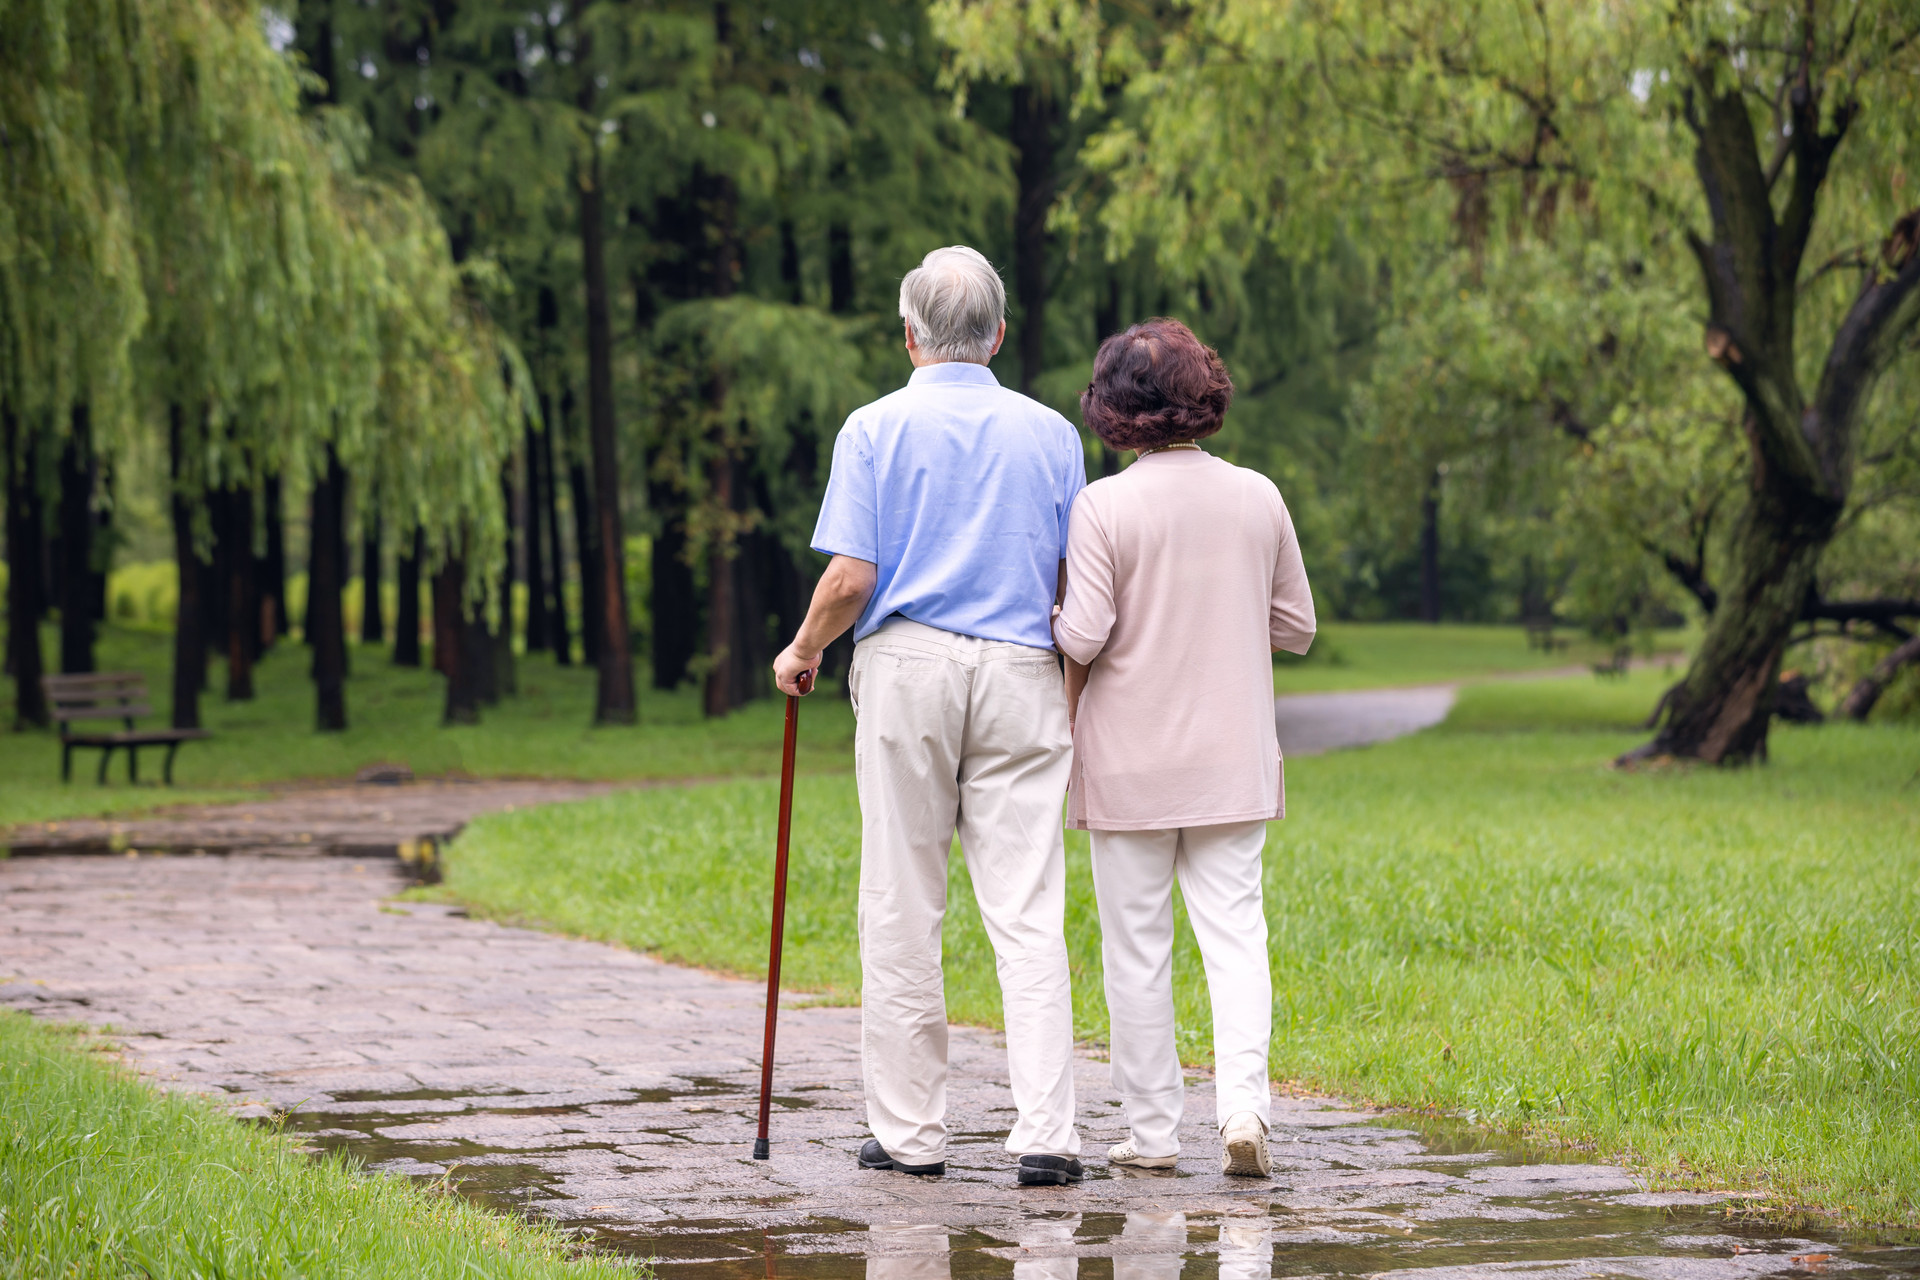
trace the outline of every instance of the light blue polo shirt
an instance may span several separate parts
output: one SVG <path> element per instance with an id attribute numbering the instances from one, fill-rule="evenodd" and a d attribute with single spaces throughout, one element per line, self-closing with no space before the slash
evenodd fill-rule
<path id="1" fill-rule="evenodd" d="M 837 437 L 829 481 L 812 542 L 814 550 L 873 562 L 878 570 L 876 590 L 855 626 L 855 640 L 866 637 L 892 614 L 957 634 L 1051 649 L 1050 619 L 1072 503 L 1085 484 L 1084 456 L 1078 434 L 1065 418 L 1035 400 L 1002 387 L 984 365 L 951 361 L 917 368 L 906 387 L 853 412 Z"/>

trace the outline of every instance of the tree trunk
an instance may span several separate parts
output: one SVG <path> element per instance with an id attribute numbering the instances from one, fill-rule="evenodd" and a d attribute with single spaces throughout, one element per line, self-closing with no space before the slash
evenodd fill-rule
<path id="1" fill-rule="evenodd" d="M 550 601 L 548 613 L 549 641 L 558 665 L 566 666 L 572 663 L 571 636 L 566 597 L 566 554 L 559 508 L 559 475 L 555 468 L 553 440 L 558 428 L 557 422 L 550 419 L 547 430 L 541 433 L 540 443 L 544 517 L 547 523 L 547 545 L 550 551 Z"/>
<path id="2" fill-rule="evenodd" d="M 662 522 L 651 547 L 650 610 L 653 624 L 652 645 L 653 687 L 670 692 L 686 681 L 699 641 L 699 608 L 693 571 L 686 559 L 687 547 L 684 503 L 676 502 L 666 483 L 650 485 L 650 503 Z"/>
<path id="3" fill-rule="evenodd" d="M 830 310 L 835 314 L 846 314 L 852 312 L 855 302 L 855 279 L 852 232 L 845 223 L 836 221 L 829 225 L 827 258 Z"/>
<path id="4" fill-rule="evenodd" d="M 116 477 L 113 469 L 105 459 L 96 459 L 100 500 L 96 505 L 90 537 L 92 549 L 88 604 L 90 615 L 97 624 L 104 625 L 108 619 L 108 591 L 114 542 L 113 517 L 116 506 L 114 488 Z"/>
<path id="5" fill-rule="evenodd" d="M 1014 278 L 1021 314 L 1018 344 L 1021 392 L 1032 395 L 1045 366 L 1045 317 L 1048 298 L 1046 221 L 1055 191 L 1054 168 L 1056 141 L 1057 106 L 1045 88 L 1021 83 L 1013 87 L 1011 141 L 1019 153 L 1016 168 L 1018 190 L 1014 221 Z"/>
<path id="6" fill-rule="evenodd" d="M 1121 331 L 1121 283 L 1118 276 L 1110 273 L 1098 295 L 1094 309 L 1095 349 L 1108 338 Z M 1097 441 L 1101 478 L 1118 474 L 1121 468 L 1119 454 L 1103 441 Z"/>
<path id="7" fill-rule="evenodd" d="M 431 592 L 433 664 L 436 671 L 451 680 L 457 667 L 459 655 L 459 627 L 462 615 L 462 593 L 464 589 L 464 566 L 455 566 L 459 571 L 453 579 L 453 590 L 449 592 L 448 565 L 444 563 L 432 580 Z"/>
<path id="8" fill-rule="evenodd" d="M 397 556 L 396 567 L 397 602 L 393 649 L 393 665 L 418 668 L 421 664 L 419 600 L 420 596 L 420 571 L 424 550 L 424 533 L 417 526 L 412 532 L 406 551 Z"/>
<path id="9" fill-rule="evenodd" d="M 1441 472 L 1436 468 L 1432 474 L 1421 504 L 1420 554 L 1420 615 L 1422 621 L 1436 625 L 1441 619 L 1441 597 L 1439 519 Z"/>
<path id="10" fill-rule="evenodd" d="M 527 600 L 524 646 L 529 655 L 549 648 L 549 608 L 545 547 L 545 505 L 542 497 L 541 456 L 536 437 L 545 432 L 536 432 L 530 420 L 523 433 L 524 471 L 523 499 L 520 507 L 526 570 Z M 543 406 L 543 417 L 550 417 L 550 406 Z"/>
<path id="11" fill-rule="evenodd" d="M 46 728 L 51 720 L 41 681 L 44 673 L 40 643 L 42 541 L 44 534 L 31 442 L 22 442 L 17 419 L 8 408 L 0 407 L 0 425 L 4 425 L 4 460 L 6 484 L 6 530 L 8 571 L 7 599 L 8 609 L 7 665 L 15 683 L 15 729 Z"/>
<path id="12" fill-rule="evenodd" d="M 1841 703 L 1836 714 L 1857 721 L 1865 721 L 1891 681 L 1903 666 L 1920 661 L 1920 635 L 1903 642 L 1877 664 L 1871 672 L 1857 681 Z"/>
<path id="13" fill-rule="evenodd" d="M 1841 82 L 1798 85 L 1783 101 L 1793 118 L 1777 177 L 1785 198 L 1777 203 L 1746 99 L 1735 77 L 1703 62 L 1689 100 L 1687 122 L 1696 137 L 1695 166 L 1711 221 L 1711 240 L 1689 235 L 1709 300 L 1706 351 L 1742 392 L 1749 445 L 1750 488 L 1732 531 L 1718 602 L 1686 677 L 1666 699 L 1666 718 L 1654 741 L 1622 759 L 1667 755 L 1730 764 L 1764 758 L 1781 656 L 1814 582 L 1820 556 L 1833 535 L 1851 490 L 1856 424 L 1875 384 L 1920 318 L 1920 208 L 1898 219 L 1832 339 L 1817 386 L 1809 398 L 1799 381 L 1795 326 L 1802 261 L 1830 160 L 1860 106 L 1849 98 L 1822 103 L 1823 94 L 1847 92 Z"/>
<path id="14" fill-rule="evenodd" d="M 169 407 L 170 472 L 173 482 L 170 500 L 178 583 L 174 643 L 171 724 L 175 729 L 201 728 L 198 698 L 204 684 L 207 659 L 204 596 L 206 571 L 196 547 L 191 508 L 183 492 L 183 412 L 178 405 Z"/>
<path id="15" fill-rule="evenodd" d="M 374 646 L 385 642 L 381 571 L 381 547 L 382 539 L 381 518 L 376 510 L 365 517 L 363 524 L 362 555 L 362 612 L 360 638 L 363 643 Z"/>
<path id="16" fill-rule="evenodd" d="M 576 558 L 581 584 L 581 629 L 584 663 L 598 667 L 602 630 L 598 624 L 601 580 L 592 501 L 585 467 L 577 459 L 569 462 L 569 481 L 574 515 Z"/>
<path id="17" fill-rule="evenodd" d="M 510 459 L 502 468 L 501 482 L 505 530 L 503 564 L 500 583 L 499 618 L 497 627 L 487 629 L 483 615 L 480 620 L 489 645 L 490 667 L 487 703 L 492 706 L 503 696 L 513 696 L 518 692 L 513 650 L 513 639 L 515 627 L 514 597 L 515 573 L 514 544 L 515 540 L 513 488 Z"/>
<path id="18" fill-rule="evenodd" d="M 215 588 L 226 592 L 227 701 L 251 701 L 255 696 L 251 672 L 258 642 L 258 609 L 253 597 L 254 571 L 252 548 L 253 499 L 250 491 L 241 487 L 227 489 L 222 512 L 225 521 L 222 542 L 227 549 L 224 566 L 226 581 Z"/>
<path id="19" fill-rule="evenodd" d="M 625 596 L 622 524 L 620 514 L 611 361 L 611 325 L 605 257 L 603 199 L 600 159 L 597 149 L 582 187 L 579 206 L 588 329 L 589 431 L 593 471 L 598 585 L 597 614 L 584 624 L 595 630 L 598 673 L 595 721 L 602 724 L 632 724 L 637 716 Z"/>
<path id="20" fill-rule="evenodd" d="M 260 603 L 260 632 L 261 652 L 271 648 L 289 628 L 285 589 L 286 572 L 282 478 L 277 472 L 266 477 L 263 490 L 262 517 L 266 523 L 264 556 L 256 562 L 257 582 L 257 597 Z"/>
<path id="21" fill-rule="evenodd" d="M 312 673 L 316 689 L 316 727 L 321 731 L 342 731 L 348 726 L 345 693 L 346 641 L 342 600 L 346 568 L 345 517 L 347 477 L 332 446 L 328 446 L 324 473 L 313 486 L 307 614 L 307 628 L 312 651 Z"/>
<path id="22" fill-rule="evenodd" d="M 235 554 L 233 545 L 231 512 L 232 494 L 228 488 L 207 486 L 202 492 L 209 538 L 209 550 L 201 599 L 204 631 L 210 659 L 224 658 L 228 648 L 228 638 L 233 628 L 230 612 L 231 596 L 230 585 Z"/>
<path id="23" fill-rule="evenodd" d="M 707 618 L 709 666 L 704 688 L 703 709 L 708 718 L 726 716 L 742 699 L 738 697 L 735 662 L 738 619 L 737 562 L 739 548 L 715 536 L 708 557 L 708 595 Z M 710 477 L 713 503 L 724 511 L 734 510 L 736 465 L 724 455 L 711 464 Z"/>
<path id="24" fill-rule="evenodd" d="M 95 670 L 93 506 L 97 468 L 92 447 L 88 406 L 81 404 L 72 408 L 70 433 L 61 450 L 59 469 L 59 587 L 61 671 L 68 674 L 90 673 Z"/>
<path id="25" fill-rule="evenodd" d="M 443 721 L 444 725 L 479 724 L 485 677 L 492 663 L 483 620 L 468 616 L 465 599 L 465 560 L 450 556 L 434 579 L 434 610 L 436 621 L 436 652 L 444 650 L 445 662 L 441 669 L 448 676 Z"/>
<path id="26" fill-rule="evenodd" d="M 1736 763 L 1766 758 L 1767 734 L 1782 655 L 1815 577 L 1819 559 L 1833 533 L 1840 508 L 1789 492 L 1786 486 L 1768 485 L 1750 495 L 1730 538 L 1719 606 L 1709 621 L 1707 633 L 1685 679 L 1669 699 L 1667 719 L 1649 754 L 1688 756 L 1714 763 Z"/>

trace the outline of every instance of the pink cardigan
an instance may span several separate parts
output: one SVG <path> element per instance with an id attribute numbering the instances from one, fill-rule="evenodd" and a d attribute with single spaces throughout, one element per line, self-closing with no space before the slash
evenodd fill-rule
<path id="1" fill-rule="evenodd" d="M 1177 450 L 1144 456 L 1120 474 L 1087 486 L 1072 508 L 1067 552 L 1068 588 L 1054 630 L 1061 651 L 1091 668 L 1078 710 L 1067 825 L 1100 830 L 1143 830 L 1229 823 L 1284 817 L 1284 784 L 1275 724 L 1271 652 L 1306 653 L 1316 631 L 1314 607 L 1290 515 L 1270 479 L 1198 451 Z"/>

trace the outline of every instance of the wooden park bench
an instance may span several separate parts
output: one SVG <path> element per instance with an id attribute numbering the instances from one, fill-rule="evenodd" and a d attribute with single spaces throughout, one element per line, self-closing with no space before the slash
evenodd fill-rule
<path id="1" fill-rule="evenodd" d="M 42 682 L 53 718 L 58 725 L 62 750 L 62 781 L 71 781 L 71 758 L 75 747 L 93 747 L 101 751 L 97 782 L 105 784 L 112 752 L 121 747 L 127 751 L 129 782 L 138 782 L 137 753 L 141 746 L 166 746 L 162 778 L 171 786 L 174 756 L 181 742 L 209 737 L 204 729 L 136 729 L 136 718 L 152 715 L 144 676 L 135 672 L 110 673 L 43 676 Z M 120 720 L 125 725 L 123 730 L 74 732 L 75 721 Z"/>

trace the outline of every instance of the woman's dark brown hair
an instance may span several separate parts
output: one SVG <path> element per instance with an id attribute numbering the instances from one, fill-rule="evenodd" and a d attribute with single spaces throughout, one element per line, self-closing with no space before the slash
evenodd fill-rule
<path id="1" fill-rule="evenodd" d="M 1151 318 L 1105 340 L 1095 358 L 1093 380 L 1080 400 L 1086 426 L 1115 450 L 1144 450 L 1217 433 L 1233 397 L 1233 385 L 1221 358 L 1177 319 Z"/>

